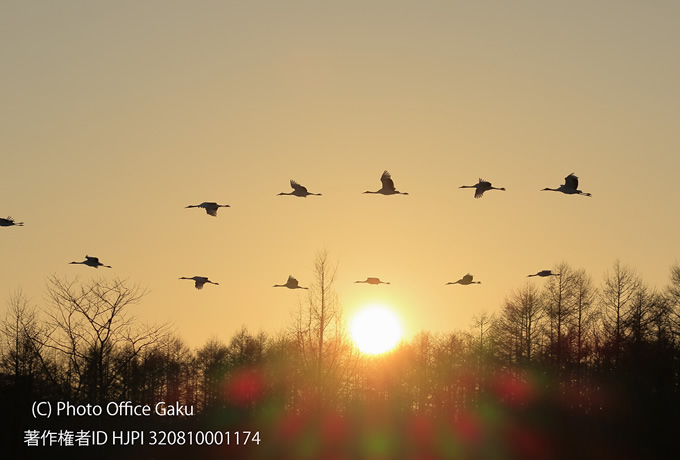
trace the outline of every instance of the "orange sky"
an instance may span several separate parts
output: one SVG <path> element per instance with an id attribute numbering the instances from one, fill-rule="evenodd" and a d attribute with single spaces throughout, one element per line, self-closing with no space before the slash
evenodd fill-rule
<path id="1" fill-rule="evenodd" d="M 47 276 L 121 276 L 151 290 L 134 313 L 145 321 L 171 321 L 190 345 L 200 345 L 213 335 L 226 340 L 242 325 L 274 333 L 287 327 L 302 292 L 271 288 L 293 274 L 305 286 L 311 281 L 315 253 L 325 248 L 339 264 L 336 289 L 347 316 L 365 304 L 383 303 L 398 311 L 406 333 L 466 329 L 477 312 L 498 310 L 505 296 L 527 281 L 526 275 L 562 262 L 588 270 L 597 283 L 616 258 L 635 268 L 653 286 L 664 287 L 670 265 L 678 261 L 678 122 L 680 62 L 675 58 L 680 37 L 680 6 L 671 3 L 595 2 L 397 2 L 120 2 L 108 3 L 74 2 L 4 2 L 0 7 L 0 84 L 3 106 L 0 116 L 0 215 L 26 222 L 24 228 L 0 228 L 0 299 L 21 288 L 36 306 L 44 304 Z M 573 171 L 592 198 L 538 191 L 545 187 L 556 187 Z M 377 190 L 385 168 L 408 196 L 362 195 L 364 190 Z M 474 184 L 480 176 L 508 190 L 488 193 L 480 200 L 457 186 Z M 204 201 L 231 204 L 214 218 L 184 206 Z M 304 199 L 276 194 L 289 191 L 290 178 L 323 195 Z M 113 267 L 110 272 L 67 263 L 94 254 Z M 180 276 L 204 275 L 221 284 L 198 291 Z M 472 286 L 443 286 L 469 272 L 484 284 Z M 377 286 L 352 283 L 373 275 L 393 284 Z"/>

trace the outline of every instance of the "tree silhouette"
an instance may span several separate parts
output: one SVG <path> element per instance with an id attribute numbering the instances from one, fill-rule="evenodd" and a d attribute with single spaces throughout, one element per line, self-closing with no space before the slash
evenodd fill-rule
<path id="1" fill-rule="evenodd" d="M 563 365 L 565 360 L 569 360 L 567 337 L 573 318 L 574 307 L 573 298 L 574 294 L 573 290 L 574 278 L 571 267 L 567 264 L 562 262 L 553 269 L 553 272 L 560 273 L 560 276 L 549 277 L 545 287 L 546 297 L 545 305 L 549 324 L 549 331 L 550 339 L 549 354 L 554 362 L 559 366 Z"/>
<path id="2" fill-rule="evenodd" d="M 111 280 L 97 279 L 81 284 L 76 279 L 70 280 L 50 276 L 47 291 L 50 302 L 46 312 L 48 319 L 44 338 L 38 343 L 55 351 L 62 359 L 61 387 L 66 396 L 81 397 L 91 402 L 102 403 L 121 394 L 121 380 L 129 363 L 145 349 L 158 342 L 167 332 L 167 325 L 153 326 L 137 325 L 127 310 L 144 296 L 145 292 L 140 288 L 118 279 Z"/>
<path id="3" fill-rule="evenodd" d="M 588 350 L 592 348 L 592 339 L 596 325 L 597 315 L 594 308 L 596 293 L 591 277 L 583 270 L 578 270 L 574 272 L 573 288 L 574 332 L 576 342 L 575 347 L 575 356 L 577 365 L 581 365 L 588 354 Z"/>
<path id="4" fill-rule="evenodd" d="M 306 306 L 299 306 L 291 334 L 295 344 L 301 373 L 313 384 L 313 404 L 318 412 L 325 403 L 336 399 L 342 391 L 346 391 L 349 381 L 349 376 L 352 371 L 352 362 L 356 354 L 349 341 L 340 306 L 334 288 L 337 265 L 332 263 L 326 251 L 319 251 L 314 261 L 314 280 L 310 287 Z"/>
<path id="5" fill-rule="evenodd" d="M 545 311 L 537 287 L 528 283 L 525 286 L 513 292 L 504 302 L 500 316 L 495 324 L 494 330 L 499 342 L 501 352 L 508 363 L 528 363 L 532 361 L 542 335 L 544 328 Z"/>
<path id="6" fill-rule="evenodd" d="M 617 260 L 612 269 L 606 273 L 600 291 L 599 300 L 602 318 L 602 330 L 604 334 L 606 348 L 611 350 L 610 358 L 615 365 L 620 360 L 622 348 L 629 332 L 629 326 L 636 297 L 639 299 L 642 281 L 632 268 L 626 267 Z"/>

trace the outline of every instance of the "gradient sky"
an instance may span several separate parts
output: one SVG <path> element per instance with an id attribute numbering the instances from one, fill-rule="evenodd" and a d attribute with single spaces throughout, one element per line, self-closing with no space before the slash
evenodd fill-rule
<path id="1" fill-rule="evenodd" d="M 20 287 L 36 306 L 44 305 L 47 276 L 119 276 L 147 287 L 150 292 L 133 311 L 141 321 L 171 321 L 190 346 L 197 346 L 214 336 L 226 341 L 241 326 L 273 333 L 287 328 L 303 292 L 271 288 L 293 274 L 303 286 L 312 282 L 315 253 L 325 248 L 338 263 L 337 292 L 347 317 L 368 303 L 381 302 L 396 310 L 407 334 L 467 329 L 476 313 L 498 311 L 505 296 L 528 281 L 525 276 L 563 261 L 590 272 L 597 284 L 616 258 L 636 269 L 653 288 L 665 286 L 670 265 L 678 261 L 680 141 L 677 131 L 680 119 L 680 4 L 672 2 L 592 1 L 549 2 L 353 1 L 324 2 L 260 1 L 161 1 L 5 1 L 0 4 L 0 173 L 0 215 L 26 222 L 24 227 L 0 228 L 0 314 L 6 310 L 6 299 Z M 573 171 L 592 198 L 538 191 L 559 185 Z M 385 168 L 408 196 L 362 195 L 364 190 L 377 190 Z M 457 186 L 474 184 L 480 176 L 507 192 L 487 192 L 481 200 Z M 214 218 L 184 206 L 205 201 L 231 204 Z M 197 291 L 179 276 L 204 275 L 221 284 Z M 67 264 L 87 254 L 98 256 L 112 271 Z M 292 178 L 323 197 L 286 197 Z M 484 284 L 472 286 L 443 286 L 469 272 Z M 374 275 L 393 284 L 377 286 L 352 283 Z"/>

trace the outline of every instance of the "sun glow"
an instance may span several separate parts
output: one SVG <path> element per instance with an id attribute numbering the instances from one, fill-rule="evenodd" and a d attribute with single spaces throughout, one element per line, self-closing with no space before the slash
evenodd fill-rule
<path id="1" fill-rule="evenodd" d="M 358 312 L 352 319 L 350 329 L 352 338 L 358 348 L 363 352 L 369 354 L 379 354 L 390 350 L 396 346 L 401 338 L 402 332 L 397 316 L 391 310 L 379 305 L 375 305 L 366 308 Z"/>

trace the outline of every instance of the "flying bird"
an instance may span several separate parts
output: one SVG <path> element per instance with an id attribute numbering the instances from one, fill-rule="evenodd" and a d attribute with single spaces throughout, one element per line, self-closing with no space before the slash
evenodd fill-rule
<path id="1" fill-rule="evenodd" d="M 369 193 L 387 195 L 392 195 L 396 194 L 409 195 L 405 192 L 400 192 L 395 189 L 394 183 L 389 172 L 385 170 L 382 175 L 380 179 L 382 184 L 382 188 L 376 191 L 367 191 L 362 193 Z"/>
<path id="2" fill-rule="evenodd" d="M 306 287 L 299 286 L 298 280 L 292 276 L 289 276 L 287 281 L 285 284 L 277 285 L 273 285 L 273 287 L 286 287 L 289 289 L 309 289 Z"/>
<path id="3" fill-rule="evenodd" d="M 93 257 L 89 256 L 85 255 L 86 260 L 81 262 L 78 262 L 74 261 L 69 263 L 72 264 L 83 264 L 89 266 L 89 267 L 98 268 L 101 266 L 107 268 L 112 268 L 111 266 L 105 265 L 101 263 L 97 257 Z"/>
<path id="4" fill-rule="evenodd" d="M 535 274 L 531 274 L 526 276 L 529 277 L 537 276 L 541 277 L 556 276 L 562 276 L 558 273 L 552 273 L 552 271 L 550 270 L 542 270 Z"/>
<path id="5" fill-rule="evenodd" d="M 571 195 L 576 194 L 590 197 L 592 193 L 586 193 L 578 189 L 578 177 L 572 173 L 565 177 L 565 183 L 557 188 L 555 189 L 549 188 L 545 188 L 540 191 L 555 191 L 560 192 Z"/>
<path id="6" fill-rule="evenodd" d="M 293 180 L 290 180 L 290 184 L 294 191 L 288 193 L 282 192 L 277 195 L 290 195 L 300 197 L 306 197 L 310 195 L 321 196 L 321 193 L 312 193 L 308 192 L 307 188 L 301 185 L 297 182 Z"/>
<path id="7" fill-rule="evenodd" d="M 480 178 L 479 177 L 479 182 L 474 185 L 463 185 L 458 188 L 476 188 L 474 198 L 481 198 L 486 191 L 491 190 L 498 190 L 505 191 L 506 189 L 502 187 L 498 188 L 497 187 L 493 187 L 491 183 Z"/>
<path id="8" fill-rule="evenodd" d="M 383 284 L 390 284 L 390 282 L 384 282 L 382 281 L 378 278 L 373 277 L 369 277 L 364 281 L 355 281 L 355 283 L 365 283 L 374 285 Z"/>
<path id="9" fill-rule="evenodd" d="M 22 226 L 25 224 L 22 222 L 15 222 L 15 221 L 12 217 L 8 216 L 7 218 L 0 218 L 0 227 L 18 226 Z"/>
<path id="10" fill-rule="evenodd" d="M 218 209 L 221 207 L 230 207 L 230 205 L 221 205 L 214 202 L 204 202 L 197 205 L 189 205 L 184 208 L 201 208 L 205 209 L 206 213 L 211 216 L 216 217 Z"/>
<path id="11" fill-rule="evenodd" d="M 178 279 L 182 280 L 183 279 L 196 281 L 195 282 L 195 287 L 196 289 L 201 290 L 205 284 L 205 283 L 216 284 L 214 285 L 219 285 L 219 283 L 214 282 L 210 281 L 207 277 L 199 276 L 194 276 L 189 278 L 187 277 L 182 277 Z"/>
<path id="12" fill-rule="evenodd" d="M 445 285 L 454 284 L 466 285 L 475 284 L 481 284 L 481 282 L 479 281 L 473 281 L 473 275 L 472 275 L 468 273 L 460 279 L 454 282 L 449 282 Z"/>

